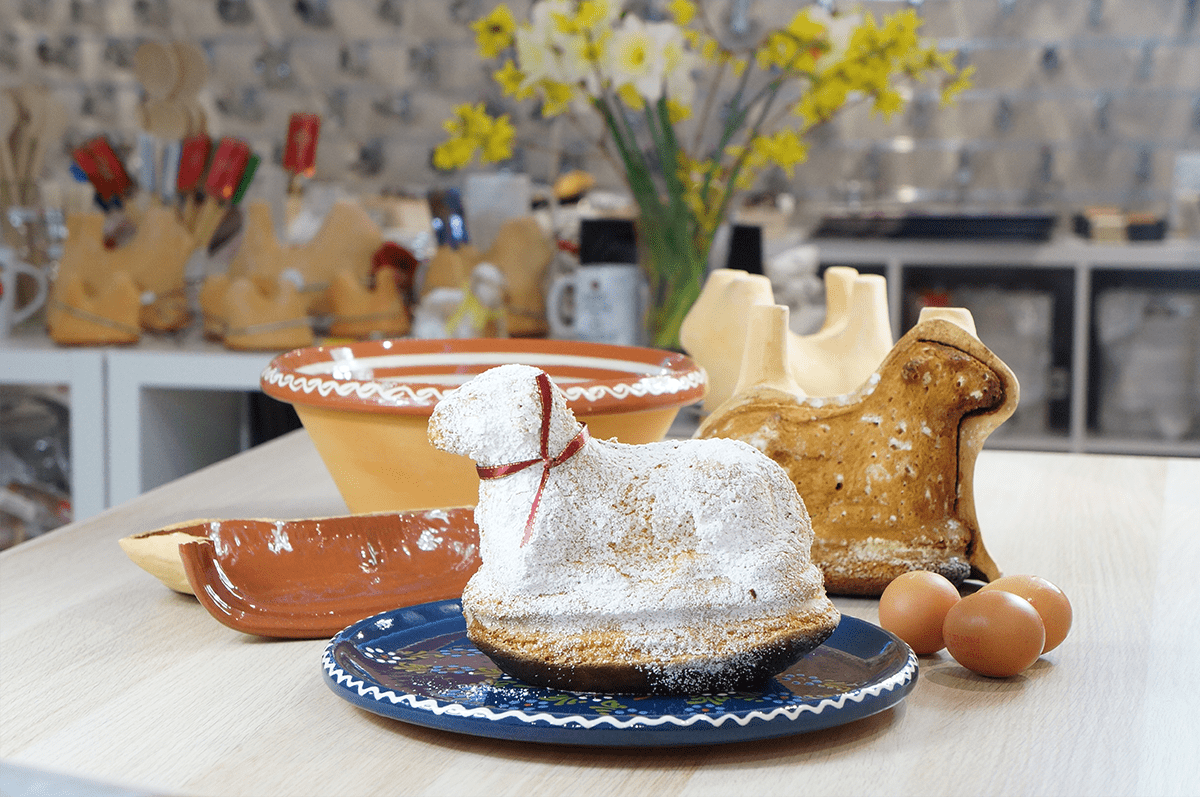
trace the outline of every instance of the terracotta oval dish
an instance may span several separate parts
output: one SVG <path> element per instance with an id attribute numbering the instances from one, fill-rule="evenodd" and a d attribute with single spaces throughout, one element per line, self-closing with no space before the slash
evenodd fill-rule
<path id="1" fill-rule="evenodd" d="M 285 638 L 326 638 L 358 620 L 397 607 L 460 597 L 464 586 L 479 566 L 478 531 L 469 506 L 438 510 L 297 520 L 206 520 L 169 528 L 179 541 L 177 555 L 191 591 L 210 614 L 220 622 L 243 633 Z"/>
<path id="2" fill-rule="evenodd" d="M 475 504 L 479 484 L 471 460 L 436 450 L 426 440 L 427 418 L 441 397 L 483 371 L 502 364 L 521 363 L 540 367 L 563 389 L 574 412 L 596 438 L 638 444 L 662 440 L 681 407 L 702 400 L 707 388 L 706 372 L 687 356 L 663 350 L 566 341 L 514 339 L 472 339 L 432 340 L 400 339 L 301 348 L 275 358 L 261 376 L 262 389 L 270 396 L 293 405 L 352 513 L 395 511 Z"/>

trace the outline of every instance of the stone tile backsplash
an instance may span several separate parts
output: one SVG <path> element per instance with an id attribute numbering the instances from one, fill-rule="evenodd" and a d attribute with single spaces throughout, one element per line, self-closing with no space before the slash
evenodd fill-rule
<path id="1" fill-rule="evenodd" d="M 62 175 L 70 147 L 102 132 L 128 150 L 136 137 L 141 90 L 132 72 L 132 54 L 143 39 L 191 39 L 203 45 L 212 75 L 200 98 L 214 135 L 239 135 L 268 158 L 279 158 L 289 113 L 315 110 L 324 116 L 318 176 L 357 191 L 416 190 L 461 179 L 432 170 L 429 151 L 443 137 L 441 122 L 459 101 L 480 101 L 516 111 L 521 147 L 512 164 L 547 182 L 560 167 L 589 167 L 611 183 L 616 179 L 578 133 L 537 119 L 530 105 L 509 106 L 475 56 L 469 23 L 495 5 L 488 0 L 0 0 L 0 85 L 31 81 L 50 86 L 69 109 L 71 121 L 63 148 L 51 154 L 50 168 Z M 938 37 L 978 71 L 975 83 L 952 108 L 939 108 L 935 97 L 919 87 L 908 110 L 887 123 L 859 108 L 848 112 L 818 138 L 810 157 L 789 186 L 777 174 L 771 186 L 787 187 L 812 204 L 919 202 L 994 209 L 1046 207 L 1065 212 L 1096 203 L 1167 212 L 1176 153 L 1200 149 L 1200 26 L 1195 0 L 912 0 L 860 3 L 876 15 L 913 5 L 925 19 L 924 33 Z M 750 25 L 778 24 L 797 8 L 795 0 L 752 0 L 744 5 Z M 666 0 L 640 0 L 639 9 L 663 12 Z M 530 3 L 520 0 L 509 4 L 521 19 Z"/>

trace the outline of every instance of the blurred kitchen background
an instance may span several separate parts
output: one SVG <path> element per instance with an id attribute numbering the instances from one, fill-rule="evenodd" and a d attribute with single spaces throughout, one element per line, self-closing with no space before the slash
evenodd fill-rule
<path id="1" fill-rule="evenodd" d="M 939 108 L 936 89 L 914 93 L 906 113 L 888 122 L 862 108 L 844 114 L 818 136 L 810 160 L 790 183 L 766 186 L 791 191 L 802 207 L 934 203 L 955 207 L 1053 209 L 1065 215 L 1089 206 L 1115 206 L 1162 217 L 1171 212 L 1178 156 L 1200 149 L 1200 6 L 1195 0 L 916 0 L 907 3 L 864 1 L 860 4 L 878 15 L 911 6 L 925 19 L 923 32 L 960 53 L 961 63 L 976 66 L 975 83 L 951 108 Z M 556 126 L 557 146 L 548 144 L 552 126 L 533 109 L 504 99 L 476 55 L 470 23 L 495 5 L 485 0 L 6 0 L 0 2 L 0 82 L 34 81 L 51 86 L 67 106 L 70 120 L 62 146 L 50 154 L 51 171 L 65 172 L 70 148 L 100 133 L 130 151 L 136 139 L 142 90 L 133 72 L 133 54 L 147 38 L 195 40 L 208 56 L 211 77 L 198 97 L 213 127 L 281 160 L 288 115 L 305 109 L 324 117 L 317 176 L 367 193 L 421 187 L 447 180 L 430 165 L 430 149 L 443 138 L 442 123 L 457 103 L 481 100 L 515 115 L 520 143 L 509 167 L 549 180 L 566 168 L 584 168 L 615 182 L 586 140 Z M 731 0 L 714 17 L 747 41 L 768 22 L 791 16 L 796 0 Z M 667 5 L 658 0 L 637 0 L 632 4 L 652 18 Z M 529 3 L 517 0 L 509 5 L 521 19 Z"/>
<path id="2" fill-rule="evenodd" d="M 951 107 L 940 107 L 937 89 L 917 87 L 905 112 L 886 122 L 865 107 L 848 111 L 813 137 L 809 160 L 792 177 L 769 173 L 737 220 L 761 226 L 765 268 L 792 306 L 797 332 L 819 323 L 819 270 L 837 263 L 888 275 L 896 333 L 909 327 L 923 305 L 960 305 L 972 308 L 982 337 L 1022 380 L 1022 408 L 991 445 L 1059 450 L 1200 455 L 1200 19 L 1200 0 L 867 0 L 820 4 L 846 9 L 859 5 L 878 15 L 912 6 L 924 20 L 923 31 L 975 68 L 974 83 Z M 547 185 L 574 168 L 592 172 L 600 189 L 621 191 L 620 181 L 579 130 L 541 118 L 536 107 L 504 98 L 476 53 L 471 23 L 495 6 L 487 0 L 0 0 L 0 86 L 46 85 L 68 111 L 63 137 L 47 150 L 38 199 L 43 209 L 67 204 L 80 189 L 68 174 L 71 150 L 96 136 L 106 135 L 121 156 L 135 163 L 144 89 L 134 73 L 134 54 L 146 40 L 189 40 L 201 46 L 210 74 L 196 96 L 212 136 L 239 136 L 264 157 L 252 190 L 261 196 L 285 196 L 283 153 L 290 114 L 309 111 L 323 117 L 315 173 L 310 182 L 358 197 L 425 197 L 431 187 L 460 186 L 465 175 L 439 173 L 430 161 L 454 105 L 483 101 L 492 112 L 510 112 L 518 129 L 515 156 L 498 167 Z M 10 454 L 41 445 L 45 457 L 65 457 L 66 442 L 28 431 L 66 427 L 55 399 L 4 388 L 4 442 Z M 790 17 L 800 3 L 783 0 L 726 0 L 708 4 L 729 37 L 751 41 L 764 26 Z M 816 266 L 780 270 L 770 259 L 797 244 L 816 245 Z M 666 0 L 635 0 L 629 4 L 650 19 L 666 13 Z M 508 5 L 521 20 L 530 3 L 516 0 Z M 3 384 L 20 384 L 22 375 L 5 370 Z M 112 473 L 101 503 L 113 500 Z M 70 492 L 66 470 L 57 485 Z"/>

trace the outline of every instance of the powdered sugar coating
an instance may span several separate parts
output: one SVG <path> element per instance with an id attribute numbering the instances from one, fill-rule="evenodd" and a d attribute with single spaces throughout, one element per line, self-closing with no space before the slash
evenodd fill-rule
<path id="1" fill-rule="evenodd" d="M 481 529 L 482 566 L 477 586 L 504 593 L 525 592 L 531 600 L 613 615 L 644 612 L 650 608 L 679 609 L 694 604 L 688 589 L 669 587 L 702 584 L 707 601 L 730 606 L 781 599 L 793 591 L 792 580 L 803 575 L 813 531 L 796 490 L 779 467 L 744 442 L 723 440 L 688 441 L 632 446 L 610 441 L 593 441 L 574 458 L 556 467 L 544 490 L 529 543 L 520 547 L 520 539 L 541 475 L 540 467 L 481 484 L 476 520 Z M 776 500 L 775 492 L 791 500 Z"/>
<path id="2" fill-rule="evenodd" d="M 837 618 L 823 591 L 822 575 L 808 557 L 814 535 L 803 502 L 783 469 L 752 446 L 732 439 L 666 441 L 638 446 L 590 439 L 577 454 L 552 468 L 540 495 L 542 464 L 482 484 L 475 517 L 480 530 L 482 564 L 462 595 L 466 620 L 498 636 L 512 635 L 547 661 L 566 664 L 616 659 L 684 670 L 710 658 L 734 667 L 741 651 L 777 643 L 796 631 L 798 618 Z M 513 365 L 491 370 L 464 386 L 435 410 L 429 426 L 433 443 L 492 467 L 538 457 L 541 431 L 541 403 L 534 380 L 536 369 Z M 549 428 L 549 455 L 557 455 L 580 427 L 555 389 Z M 528 543 L 521 543 L 535 497 L 539 501 Z"/>

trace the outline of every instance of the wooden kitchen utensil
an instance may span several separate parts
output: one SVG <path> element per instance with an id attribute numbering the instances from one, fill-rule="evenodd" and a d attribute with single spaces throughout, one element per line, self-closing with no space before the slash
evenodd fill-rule
<path id="1" fill-rule="evenodd" d="M 16 169 L 10 142 L 13 133 L 21 118 L 21 112 L 14 97 L 8 92 L 0 92 L 0 204 L 7 206 L 16 203 L 17 189 Z"/>
<path id="2" fill-rule="evenodd" d="M 169 43 L 152 40 L 147 40 L 138 47 L 134 54 L 134 71 L 147 96 L 152 99 L 165 100 L 171 96 L 179 83 L 180 73 L 179 59 L 173 46 Z"/>

